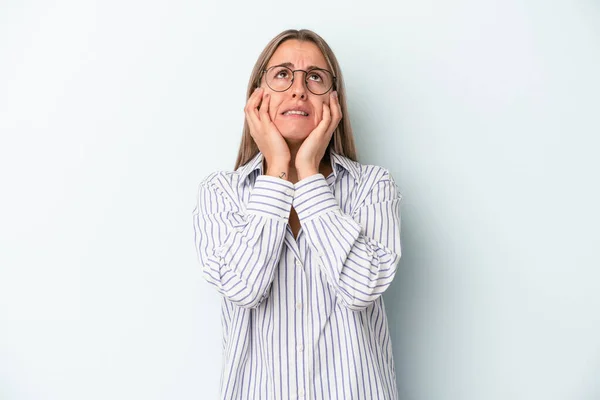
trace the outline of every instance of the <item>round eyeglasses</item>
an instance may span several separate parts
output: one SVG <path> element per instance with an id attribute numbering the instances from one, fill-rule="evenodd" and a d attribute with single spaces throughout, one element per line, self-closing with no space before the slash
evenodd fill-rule
<path id="1" fill-rule="evenodd" d="M 282 92 L 288 90 L 293 84 L 295 72 L 304 72 L 306 86 L 310 92 L 316 95 L 322 95 L 328 92 L 334 86 L 336 77 L 328 70 L 318 68 L 314 68 L 307 71 L 305 70 L 292 70 L 284 66 L 276 65 L 264 70 L 263 73 L 266 79 L 265 80 L 269 88 L 277 92 Z"/>

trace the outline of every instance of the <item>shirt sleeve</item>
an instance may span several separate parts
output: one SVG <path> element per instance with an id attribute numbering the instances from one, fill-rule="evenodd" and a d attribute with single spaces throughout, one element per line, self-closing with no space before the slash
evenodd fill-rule
<path id="1" fill-rule="evenodd" d="M 315 174 L 296 183 L 293 206 L 296 210 L 310 247 L 318 253 L 319 265 L 327 279 L 328 283 L 335 291 L 342 304 L 350 309 L 357 311 L 363 310 L 383 294 L 393 280 L 401 254 L 400 228 L 401 222 L 399 205 L 402 197 L 394 180 L 387 170 L 380 167 L 379 171 L 374 173 L 368 178 L 372 183 L 359 186 L 355 195 L 363 198 L 350 215 L 342 211 L 322 174 Z"/>
<path id="2" fill-rule="evenodd" d="M 235 192 L 223 173 L 213 173 L 199 184 L 197 202 L 193 212 L 195 246 L 205 280 L 236 305 L 246 308 L 256 308 L 268 296 L 274 275 L 274 271 L 279 261 L 282 249 L 294 192 L 294 186 L 291 182 L 267 175 L 258 175 L 245 210 L 240 209 L 240 201 L 235 201 Z"/>

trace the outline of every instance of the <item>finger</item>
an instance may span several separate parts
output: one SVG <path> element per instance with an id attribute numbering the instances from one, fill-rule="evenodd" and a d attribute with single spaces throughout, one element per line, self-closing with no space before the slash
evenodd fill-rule
<path id="1" fill-rule="evenodd" d="M 254 114 L 258 119 L 259 117 L 258 112 L 258 108 L 261 103 L 264 90 L 265 89 L 263 89 L 259 87 L 253 93 L 250 98 L 248 102 L 250 108 L 250 112 Z"/>
<path id="2" fill-rule="evenodd" d="M 325 103 L 324 104 L 324 108 L 323 121 L 324 121 L 326 128 L 327 126 L 328 128 L 332 121 L 332 117 L 330 105 Z"/>
<path id="3" fill-rule="evenodd" d="M 261 123 L 267 124 L 270 122 L 270 118 L 268 113 L 269 111 L 271 97 L 269 93 L 265 93 L 263 97 L 263 100 L 261 106 L 260 105 L 259 115 Z"/>
<path id="4" fill-rule="evenodd" d="M 248 100 L 246 106 L 244 110 L 247 118 L 251 127 L 255 129 L 258 125 L 260 123 L 260 119 L 258 113 L 257 107 L 259 106 L 261 99 L 261 95 L 262 89 L 258 87 L 252 94 Z"/>
<path id="5" fill-rule="evenodd" d="M 337 127 L 339 123 L 340 119 L 339 115 L 342 114 L 337 111 L 338 107 L 334 104 L 332 104 L 333 107 L 330 112 L 331 112 L 331 116 L 329 124 L 327 128 L 327 137 L 330 138 Z"/>
<path id="6" fill-rule="evenodd" d="M 253 115 L 254 114 L 250 112 L 245 114 L 246 116 L 246 120 L 248 124 L 250 129 L 250 133 L 253 138 L 255 138 L 255 132 L 257 132 L 257 127 L 260 122 L 259 122 L 257 117 Z"/>
<path id="7" fill-rule="evenodd" d="M 337 102 L 336 96 L 332 96 L 333 98 L 331 105 L 331 110 L 332 116 L 329 127 L 328 128 L 328 132 L 331 136 L 338 126 L 340 122 L 342 117 L 341 108 L 338 101 Z"/>
<path id="8" fill-rule="evenodd" d="M 247 99 L 244 109 L 245 111 L 250 109 L 251 105 L 255 98 L 256 94 L 259 90 L 259 88 L 255 88 L 250 94 L 250 95 Z"/>
<path id="9" fill-rule="evenodd" d="M 322 134 L 326 133 L 328 128 L 330 124 L 331 117 L 329 107 L 326 103 L 323 103 L 323 113 L 321 121 L 319 123 L 315 129 L 317 131 Z"/>
<path id="10" fill-rule="evenodd" d="M 335 90 L 332 94 L 332 100 L 331 104 L 332 104 L 331 108 L 332 114 L 332 118 L 335 122 L 337 119 L 338 123 L 340 121 L 342 117 L 342 113 L 338 95 L 336 91 Z"/>

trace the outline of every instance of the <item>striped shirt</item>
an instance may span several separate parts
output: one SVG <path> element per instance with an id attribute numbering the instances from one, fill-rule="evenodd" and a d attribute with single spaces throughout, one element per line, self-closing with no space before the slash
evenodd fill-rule
<path id="1" fill-rule="evenodd" d="M 330 159 L 333 172 L 327 177 L 319 173 L 305 178 L 295 183 L 263 174 L 263 156 L 260 152 L 250 161 L 233 172 L 214 172 L 203 179 L 198 188 L 197 203 L 193 211 L 195 246 L 205 280 L 222 295 L 222 349 L 223 361 L 220 380 L 220 399 L 252 399 L 276 400 L 299 399 L 324 400 L 397 399 L 397 392 L 392 347 L 382 294 L 392 283 L 401 254 L 400 229 L 400 203 L 402 196 L 388 170 L 378 166 L 360 164 L 330 150 Z M 291 206 L 296 210 L 301 226 L 296 239 L 288 223 Z"/>

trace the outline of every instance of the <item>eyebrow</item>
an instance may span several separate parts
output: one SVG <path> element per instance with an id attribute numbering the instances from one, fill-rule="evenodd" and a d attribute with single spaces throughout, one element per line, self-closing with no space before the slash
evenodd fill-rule
<path id="1" fill-rule="evenodd" d="M 281 66 L 291 68 L 293 69 L 295 67 L 293 63 L 289 62 L 286 62 L 282 63 L 274 65 L 275 66 Z M 313 65 L 311 65 L 307 67 L 307 70 L 318 69 L 328 69 L 326 68 L 325 68 Z M 269 67 L 268 67 L 266 68 L 271 68 Z M 271 67 L 273 67 L 272 65 Z"/>

